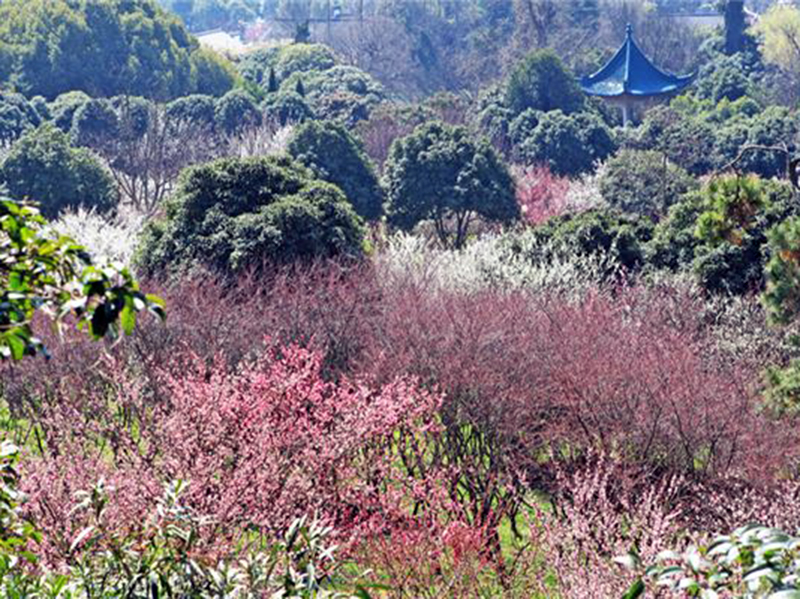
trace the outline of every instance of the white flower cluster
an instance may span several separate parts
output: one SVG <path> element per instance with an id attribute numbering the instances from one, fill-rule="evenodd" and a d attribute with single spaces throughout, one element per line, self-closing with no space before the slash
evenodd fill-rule
<path id="1" fill-rule="evenodd" d="M 86 248 L 97 263 L 118 262 L 125 266 L 130 265 L 138 236 L 145 223 L 145 214 L 135 211 L 132 207 L 120 205 L 115 216 L 108 216 L 82 208 L 66 211 L 56 220 L 51 223 L 52 230 L 57 233 L 68 236 Z"/>
<path id="2" fill-rule="evenodd" d="M 447 250 L 439 248 L 418 235 L 398 234 L 392 237 L 386 247 L 374 258 L 381 280 L 388 284 L 413 284 L 435 289 L 471 292 L 487 288 L 577 294 L 602 284 L 603 273 L 607 272 L 608 262 L 603 256 L 582 256 L 560 257 L 556 252 L 536 251 L 536 255 L 548 255 L 547 260 L 536 260 L 533 253 L 525 248 L 526 235 L 514 235 L 514 244 L 508 235 L 487 235 L 473 242 L 461 250 Z"/>

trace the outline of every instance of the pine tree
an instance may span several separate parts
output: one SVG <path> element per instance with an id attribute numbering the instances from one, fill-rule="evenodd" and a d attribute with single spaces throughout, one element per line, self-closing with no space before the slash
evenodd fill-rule
<path id="1" fill-rule="evenodd" d="M 295 90 L 297 94 L 301 96 L 301 97 L 305 97 L 306 94 L 304 86 L 302 80 L 298 79 Z"/>

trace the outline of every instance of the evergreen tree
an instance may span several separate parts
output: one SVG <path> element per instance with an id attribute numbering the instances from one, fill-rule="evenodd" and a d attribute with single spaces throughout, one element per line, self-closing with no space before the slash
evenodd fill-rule
<path id="1" fill-rule="evenodd" d="M 279 88 L 279 83 L 278 83 L 274 68 L 270 68 L 269 72 L 268 85 L 268 92 L 271 93 L 277 92 Z"/>
<path id="2" fill-rule="evenodd" d="M 729 55 L 735 54 L 742 51 L 744 44 L 745 30 L 747 26 L 744 11 L 744 0 L 728 0 L 725 9 L 725 53 Z"/>

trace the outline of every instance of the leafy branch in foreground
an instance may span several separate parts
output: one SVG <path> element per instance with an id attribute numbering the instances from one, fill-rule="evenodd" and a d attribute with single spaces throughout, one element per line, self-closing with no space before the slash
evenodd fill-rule
<path id="1" fill-rule="evenodd" d="M 59 328 L 68 317 L 76 319 L 78 328 L 87 331 L 94 339 L 118 337 L 120 329 L 129 335 L 135 327 L 138 313 L 146 311 L 165 319 L 164 303 L 160 298 L 142 293 L 136 281 L 127 269 L 115 264 L 95 266 L 85 248 L 67 237 L 47 235 L 44 230 L 47 223 L 34 204 L 12 200 L 0 195 L 0 360 L 12 359 L 17 360 L 42 352 L 46 354 L 46 349 L 34 333 L 32 321 L 36 312 L 40 311 L 52 317 Z"/>
<path id="2" fill-rule="evenodd" d="M 646 587 L 653 586 L 684 596 L 710 599 L 720 597 L 740 597 L 746 599 L 800 599 L 800 538 L 791 536 L 778 529 L 757 525 L 748 525 L 737 529 L 728 535 L 718 536 L 705 546 L 692 546 L 682 553 L 669 550 L 660 553 L 655 564 L 651 565 L 645 570 L 644 577 L 636 581 L 625 594 L 623 599 L 643 596 Z M 639 558 L 632 553 L 616 558 L 617 562 L 632 569 L 640 569 Z"/>

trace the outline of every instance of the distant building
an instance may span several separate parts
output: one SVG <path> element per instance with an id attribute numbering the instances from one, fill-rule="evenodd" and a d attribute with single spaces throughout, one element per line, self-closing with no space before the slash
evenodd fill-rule
<path id="1" fill-rule="evenodd" d="M 199 43 L 203 46 L 222 53 L 236 54 L 240 53 L 245 49 L 245 45 L 238 35 L 233 35 L 221 29 L 216 29 L 196 34 Z"/>
<path id="2" fill-rule="evenodd" d="M 679 93 L 691 83 L 694 75 L 678 76 L 665 73 L 652 64 L 635 43 L 631 24 L 626 28 L 626 39 L 622 46 L 606 65 L 593 75 L 581 79 L 581 86 L 586 94 L 600 97 L 612 104 L 622 108 L 624 125 L 628 125 L 632 119 L 636 107 L 654 99 Z"/>

